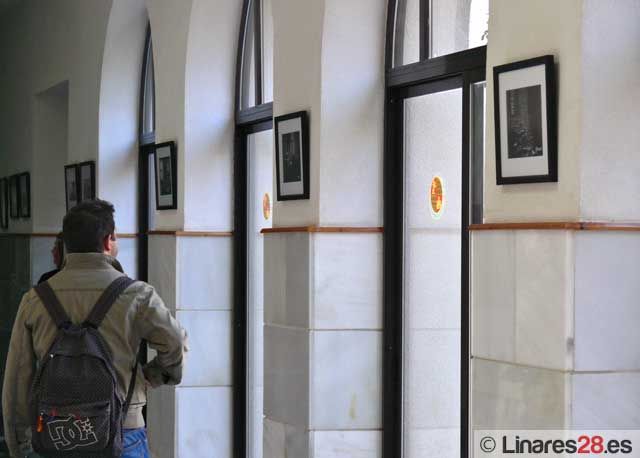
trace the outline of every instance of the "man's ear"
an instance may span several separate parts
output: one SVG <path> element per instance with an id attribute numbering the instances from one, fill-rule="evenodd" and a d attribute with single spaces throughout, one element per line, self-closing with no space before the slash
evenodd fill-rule
<path id="1" fill-rule="evenodd" d="M 111 243 L 112 245 L 111 235 L 109 234 L 103 238 L 103 253 L 109 253 L 111 250 Z"/>

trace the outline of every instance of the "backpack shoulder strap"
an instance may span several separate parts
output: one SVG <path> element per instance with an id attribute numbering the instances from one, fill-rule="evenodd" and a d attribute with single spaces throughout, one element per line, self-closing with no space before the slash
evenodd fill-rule
<path id="1" fill-rule="evenodd" d="M 97 329 L 112 306 L 121 294 L 135 281 L 124 275 L 113 281 L 103 292 L 83 324 L 93 327 Z"/>
<path id="2" fill-rule="evenodd" d="M 34 287 L 35 291 L 41 300 L 45 308 L 58 328 L 61 329 L 68 327 L 71 323 L 71 321 L 48 282 L 48 280 Z"/>

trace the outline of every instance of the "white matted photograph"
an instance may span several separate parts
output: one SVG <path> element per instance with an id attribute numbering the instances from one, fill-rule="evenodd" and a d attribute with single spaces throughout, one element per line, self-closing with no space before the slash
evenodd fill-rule
<path id="1" fill-rule="evenodd" d="M 306 111 L 302 111 L 277 117 L 273 120 L 275 125 L 277 192 L 277 200 L 309 199 L 309 142 L 308 117 Z"/>
<path id="2" fill-rule="evenodd" d="M 548 55 L 541 57 L 494 67 L 494 97 L 496 153 L 496 177 L 498 185 L 557 181 L 557 132 L 555 74 L 553 56 Z"/>
<path id="3" fill-rule="evenodd" d="M 65 166 L 65 185 L 66 207 L 67 212 L 74 207 L 80 202 L 79 198 L 78 173 L 78 166 L 74 164 Z"/>
<path id="4" fill-rule="evenodd" d="M 155 150 L 155 170 L 156 192 L 156 206 L 157 210 L 177 209 L 177 148 L 175 142 L 171 141 L 156 145 Z"/>

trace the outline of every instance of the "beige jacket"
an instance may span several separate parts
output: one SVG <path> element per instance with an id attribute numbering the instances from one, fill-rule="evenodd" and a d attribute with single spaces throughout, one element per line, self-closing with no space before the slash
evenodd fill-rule
<path id="1" fill-rule="evenodd" d="M 181 383 L 183 356 L 186 345 L 186 333 L 173 317 L 153 287 L 143 282 L 136 282 L 127 289 L 114 304 L 106 316 L 99 329 L 113 355 L 120 393 L 124 398 L 129 385 L 138 349 L 143 338 L 149 346 L 157 351 L 157 356 L 143 368 L 139 366 L 135 390 L 125 422 L 125 428 L 136 428 L 145 426 L 141 408 L 146 404 L 146 385 L 176 384 Z M 13 457 L 21 457 L 30 449 L 28 395 L 34 374 L 36 361 L 40 361 L 51 345 L 57 333 L 56 327 L 33 288 L 24 295 L 18 311 L 12 333 L 6 365 L 2 401 L 6 442 Z M 48 281 L 73 323 L 81 323 L 86 318 L 102 292 L 111 282 L 123 274 L 122 268 L 117 260 L 109 256 L 96 253 L 79 253 L 68 255 L 62 271 Z"/>

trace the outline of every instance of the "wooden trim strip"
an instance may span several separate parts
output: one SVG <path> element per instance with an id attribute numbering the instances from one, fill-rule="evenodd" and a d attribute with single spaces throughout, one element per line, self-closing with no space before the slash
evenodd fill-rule
<path id="1" fill-rule="evenodd" d="M 136 238 L 140 236 L 140 234 L 136 233 L 122 233 L 116 232 L 116 234 L 117 238 L 130 239 Z"/>
<path id="2" fill-rule="evenodd" d="M 619 223 L 597 222 L 533 222 L 529 223 L 496 223 L 478 224 L 470 225 L 469 230 L 474 231 L 501 230 L 572 230 L 579 231 L 583 230 L 592 231 L 615 231 L 640 232 L 640 223 Z"/>
<path id="3" fill-rule="evenodd" d="M 383 233 L 383 227 L 322 227 L 311 225 L 312 226 L 288 227 L 284 227 L 266 228 L 261 231 L 262 234 L 283 233 Z"/>
<path id="4" fill-rule="evenodd" d="M 581 230 L 581 223 L 577 222 L 531 222 L 529 223 L 498 223 L 476 224 L 469 225 L 469 231 L 505 230 Z"/>
<path id="5" fill-rule="evenodd" d="M 153 231 L 149 231 L 148 235 L 166 235 L 180 237 L 230 237 L 234 235 L 233 231 L 185 231 L 179 230 L 175 231 L 165 230 L 157 230 Z"/>
<path id="6" fill-rule="evenodd" d="M 583 222 L 582 225 L 582 230 L 593 231 L 621 231 L 636 232 L 640 232 L 640 223 L 613 223 L 591 222 Z"/>

